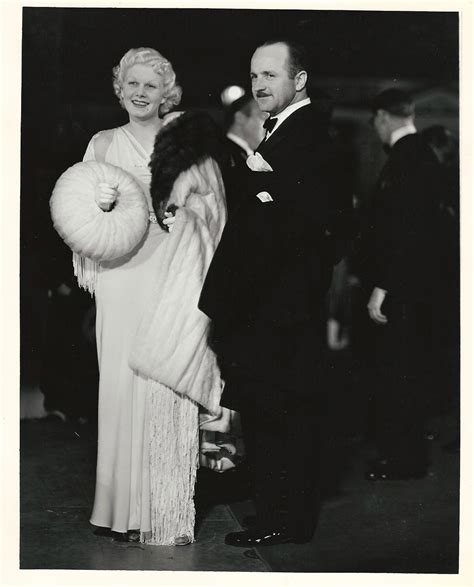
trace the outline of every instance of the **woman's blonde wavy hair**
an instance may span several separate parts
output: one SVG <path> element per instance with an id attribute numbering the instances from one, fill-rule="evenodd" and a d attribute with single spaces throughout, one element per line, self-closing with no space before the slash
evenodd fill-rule
<path id="1" fill-rule="evenodd" d="M 170 62 L 154 49 L 141 47 L 142 48 L 132 48 L 123 56 L 119 64 L 113 68 L 113 85 L 115 93 L 123 107 L 122 89 L 125 75 L 127 69 L 134 65 L 139 64 L 150 66 L 157 73 L 163 77 L 164 87 L 164 101 L 160 106 L 159 113 L 162 117 L 180 103 L 182 94 L 182 89 L 176 82 L 176 76 L 174 71 Z"/>

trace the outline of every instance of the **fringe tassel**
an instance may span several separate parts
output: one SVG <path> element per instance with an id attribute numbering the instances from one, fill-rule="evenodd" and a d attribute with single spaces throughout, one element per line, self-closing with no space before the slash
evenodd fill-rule
<path id="1" fill-rule="evenodd" d="M 78 284 L 80 287 L 88 291 L 93 295 L 95 291 L 98 269 L 98 263 L 73 251 L 73 260 L 74 274 L 77 278 Z"/>
<path id="2" fill-rule="evenodd" d="M 141 534 L 141 541 L 153 545 L 174 545 L 176 537 L 187 536 L 194 543 L 195 507 L 193 502 L 197 470 L 199 463 L 199 434 L 198 405 L 191 400 L 156 382 L 150 380 L 151 392 L 149 419 L 150 461 L 149 459 L 151 536 L 149 532 Z"/>

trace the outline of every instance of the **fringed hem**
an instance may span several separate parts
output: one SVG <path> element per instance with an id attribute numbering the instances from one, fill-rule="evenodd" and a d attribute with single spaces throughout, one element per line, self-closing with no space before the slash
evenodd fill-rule
<path id="1" fill-rule="evenodd" d="M 98 268 L 98 263 L 73 251 L 73 260 L 74 274 L 77 278 L 78 286 L 88 291 L 93 295 L 96 288 Z"/>
<path id="2" fill-rule="evenodd" d="M 140 534 L 140 542 L 152 546 L 172 546 L 187 545 L 196 542 L 194 536 L 185 535 L 189 540 L 182 544 L 177 544 L 176 538 L 177 539 L 185 536 L 177 536 L 172 540 L 168 542 L 155 542 L 152 536 L 152 532 L 146 532 Z"/>
<path id="3" fill-rule="evenodd" d="M 194 493 L 197 469 L 199 464 L 199 436 L 198 405 L 187 397 L 178 394 L 166 387 L 150 380 L 149 384 L 151 392 L 149 417 L 149 431 L 150 453 L 149 459 L 150 477 L 150 504 L 151 532 L 141 533 L 141 542 L 152 545 L 174 545 L 177 537 L 187 536 L 193 543 L 195 518 Z"/>

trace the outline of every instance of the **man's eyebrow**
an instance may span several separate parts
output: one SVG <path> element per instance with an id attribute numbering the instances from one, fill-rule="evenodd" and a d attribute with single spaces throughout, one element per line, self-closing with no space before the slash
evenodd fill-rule
<path id="1" fill-rule="evenodd" d="M 275 70 L 265 70 L 259 73 L 266 75 L 270 74 L 274 74 L 276 73 Z M 252 72 L 251 70 L 250 75 L 258 75 L 253 71 Z"/>

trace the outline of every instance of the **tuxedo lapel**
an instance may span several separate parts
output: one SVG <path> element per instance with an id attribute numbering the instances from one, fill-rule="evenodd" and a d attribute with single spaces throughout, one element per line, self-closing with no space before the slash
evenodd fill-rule
<path id="1" fill-rule="evenodd" d="M 282 123 L 270 136 L 267 140 L 263 140 L 256 149 L 263 157 L 267 154 L 274 152 L 285 140 L 288 136 L 297 131 L 302 119 L 304 119 L 310 111 L 310 104 L 297 110 L 286 119 Z"/>
<path id="2" fill-rule="evenodd" d="M 288 135 L 288 128 L 286 129 L 280 127 L 266 140 L 261 143 L 256 151 L 260 152 L 263 157 L 267 154 L 274 152 L 282 143 Z"/>

